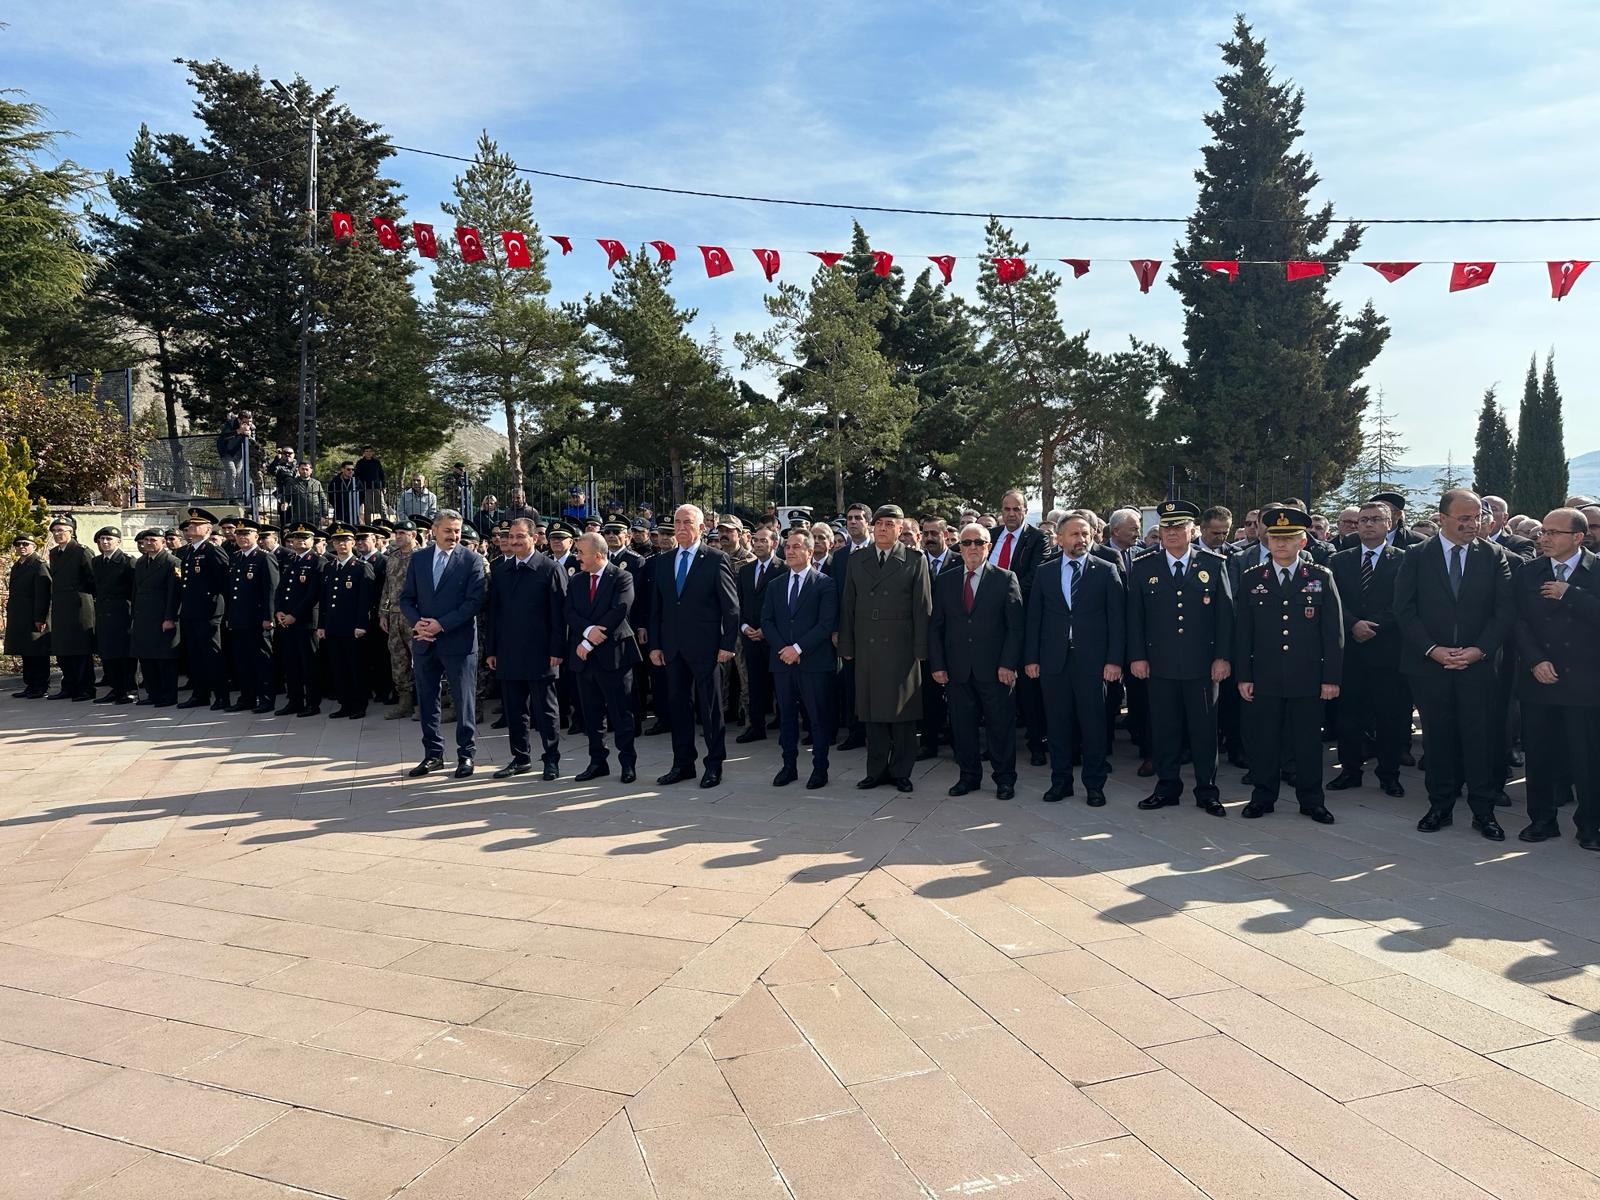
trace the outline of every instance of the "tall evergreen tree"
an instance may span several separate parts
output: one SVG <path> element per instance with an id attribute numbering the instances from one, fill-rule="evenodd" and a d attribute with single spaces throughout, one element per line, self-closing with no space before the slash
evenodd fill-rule
<path id="1" fill-rule="evenodd" d="M 1380 387 L 1374 400 L 1364 414 L 1359 455 L 1345 476 L 1343 486 L 1332 498 L 1341 505 L 1360 505 L 1378 491 L 1394 491 L 1409 497 L 1409 490 L 1398 481 L 1405 469 L 1402 461 L 1408 449 L 1395 423 L 1394 415 L 1387 407 L 1384 391 Z"/>
<path id="2" fill-rule="evenodd" d="M 1478 421 L 1473 462 L 1473 489 L 1480 495 L 1512 496 L 1514 489 L 1515 446 L 1503 410 L 1496 399 L 1496 388 L 1492 386 L 1485 391 Z"/>
<path id="3" fill-rule="evenodd" d="M 1536 355 L 1530 362 L 1519 417 L 1513 491 L 1513 509 L 1538 518 L 1562 504 L 1567 494 L 1568 469 L 1564 445 L 1564 426 L 1561 398 L 1554 371 L 1552 351 L 1547 358 L 1542 380 L 1539 375 Z"/>
<path id="4" fill-rule="evenodd" d="M 1302 134 L 1303 93 L 1288 83 L 1275 82 L 1264 46 L 1241 16 L 1221 54 L 1229 70 L 1217 80 L 1221 106 L 1204 118 L 1214 140 L 1203 149 L 1198 206 L 1174 255 L 1183 262 L 1170 277 L 1185 305 L 1185 363 L 1174 373 L 1172 403 L 1181 440 L 1173 449 L 1176 456 L 1226 478 L 1298 479 L 1310 468 L 1313 495 L 1341 480 L 1360 452 L 1360 418 L 1368 397 L 1361 379 L 1389 334 L 1370 302 L 1351 320 L 1327 296 L 1327 285 L 1360 244 L 1363 229 L 1352 224 L 1330 241 L 1332 205 L 1310 212 L 1307 199 L 1320 181 L 1308 156 L 1294 148 Z M 1249 266 L 1249 262 L 1313 259 L 1327 263 L 1326 275 L 1288 283 L 1277 266 Z M 1245 259 L 1239 278 L 1232 281 L 1201 269 L 1196 260 Z"/>
<path id="5" fill-rule="evenodd" d="M 505 421 L 512 481 L 520 487 L 523 476 L 522 440 L 526 423 L 548 438 L 569 430 L 579 416 L 578 367 L 581 356 L 581 324 L 574 314 L 546 302 L 550 287 L 545 268 L 547 254 L 534 216 L 532 190 L 513 162 L 485 132 L 480 135 L 474 163 L 453 181 L 454 198 L 440 207 L 458 223 L 481 231 L 488 260 L 466 264 L 456 256 L 441 256 L 435 273 L 431 325 L 443 349 L 438 371 L 442 382 L 465 413 L 479 420 L 495 412 Z M 509 268 L 499 248 L 488 243 L 491 231 L 523 232 L 531 263 L 527 268 Z"/>

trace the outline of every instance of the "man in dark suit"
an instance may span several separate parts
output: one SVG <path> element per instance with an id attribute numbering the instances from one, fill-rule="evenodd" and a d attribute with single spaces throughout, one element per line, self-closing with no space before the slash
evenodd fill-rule
<path id="1" fill-rule="evenodd" d="M 318 640 L 325 647 L 331 690 L 340 702 L 330 718 L 363 719 L 368 701 L 365 638 L 374 631 L 372 594 L 376 587 L 370 564 L 354 554 L 355 527 L 336 523 L 327 533 L 332 556 L 321 574 L 322 589 L 318 605 Z"/>
<path id="2" fill-rule="evenodd" d="M 276 557 L 259 547 L 259 525 L 246 517 L 238 522 L 235 532 L 236 552 L 231 562 L 228 599 L 225 619 L 238 694 L 229 712 L 271 713 L 274 696 L 274 665 L 271 639 L 279 572 Z"/>
<path id="3" fill-rule="evenodd" d="M 1516 613 L 1506 552 L 1478 537 L 1481 519 L 1480 497 L 1467 489 L 1451 489 L 1441 497 L 1441 532 L 1404 555 L 1395 584 L 1395 616 L 1402 634 L 1401 669 L 1411 680 L 1421 714 L 1426 748 L 1425 778 L 1431 806 L 1418 823 L 1419 831 L 1432 833 L 1450 824 L 1457 794 L 1465 782 L 1474 828 L 1490 841 L 1505 839 L 1494 813 L 1495 797 L 1501 789 L 1494 728 L 1495 663 Z"/>
<path id="4" fill-rule="evenodd" d="M 1104 786 L 1110 770 L 1107 758 L 1106 687 L 1121 680 L 1126 641 L 1127 601 L 1122 573 L 1114 562 L 1090 554 L 1090 524 L 1081 514 L 1069 514 L 1058 526 L 1056 539 L 1062 553 L 1037 573 L 1027 607 L 1024 672 L 1041 683 L 1044 700 L 1052 714 L 1050 730 L 1051 785 L 1042 798 L 1053 803 L 1073 794 L 1074 741 L 1081 748 L 1087 805 L 1097 807 L 1105 805 Z"/>
<path id="5" fill-rule="evenodd" d="M 1600 708 L 1600 558 L 1582 546 L 1590 528 L 1586 516 L 1575 508 L 1560 508 L 1545 515 L 1541 527 L 1541 557 L 1518 566 L 1513 581 L 1516 609 L 1515 635 L 1525 669 L 1519 674 L 1518 693 L 1522 704 L 1529 825 L 1517 835 L 1524 842 L 1538 842 L 1559 836 L 1557 808 L 1567 795 L 1576 794 L 1575 821 L 1580 848 L 1600 852 L 1600 751 L 1596 739 L 1596 721 Z"/>
<path id="6" fill-rule="evenodd" d="M 91 568 L 94 579 L 95 641 L 109 691 L 94 703 L 134 704 L 136 660 L 130 649 L 129 636 L 135 575 L 135 559 L 120 548 L 121 530 L 108 525 L 97 532 L 95 541 L 100 553 L 92 559 Z"/>
<path id="7" fill-rule="evenodd" d="M 982 777 L 979 725 L 980 716 L 989 748 L 992 776 L 998 800 L 1013 799 L 1016 780 L 1016 720 L 1015 691 L 1022 654 L 1025 617 L 1020 585 L 1015 573 L 987 562 L 992 549 L 988 530 L 974 522 L 960 530 L 958 541 L 962 564 L 955 570 L 943 571 L 933 582 L 933 606 L 928 635 L 928 661 L 934 682 L 945 689 L 951 713 L 954 748 L 960 774 L 948 794 L 959 797 L 981 787 Z"/>
<path id="8" fill-rule="evenodd" d="M 444 767 L 440 712 L 440 683 L 447 679 L 457 715 L 457 777 L 470 777 L 474 771 L 477 641 L 477 618 L 487 601 L 484 561 L 461 543 L 462 519 L 459 512 L 443 508 L 434 515 L 431 546 L 411 554 L 400 599 L 402 613 L 413 629 L 412 652 L 425 756 L 409 773 L 416 778 Z"/>
<path id="9" fill-rule="evenodd" d="M 628 616 L 633 604 L 634 575 L 609 561 L 604 537 L 594 531 L 575 538 L 574 549 L 580 569 L 570 578 L 564 605 L 568 644 L 568 663 L 575 676 L 589 743 L 589 765 L 574 777 L 579 784 L 609 774 L 608 755 L 602 730 L 608 720 L 616 741 L 622 784 L 636 782 L 635 727 L 629 693 L 633 668 L 639 660 L 638 646 Z"/>
<path id="10" fill-rule="evenodd" d="M 49 531 L 53 543 L 47 554 L 51 576 L 51 645 L 62 673 L 61 689 L 49 698 L 93 701 L 95 693 L 94 664 L 95 630 L 94 578 L 90 552 L 76 538 L 76 520 L 70 516 L 59 516 L 50 522 Z"/>
<path id="11" fill-rule="evenodd" d="M 147 696 L 137 704 L 171 708 L 177 700 L 178 620 L 182 586 L 182 569 L 177 559 L 166 547 L 161 528 L 141 530 L 136 536 L 139 557 L 134 566 L 134 585 L 130 619 L 129 653 L 139 661 Z"/>
<path id="12" fill-rule="evenodd" d="M 1186 734 L 1192 756 L 1196 805 L 1213 815 L 1225 815 L 1216 784 L 1216 689 L 1230 674 L 1235 622 L 1225 560 L 1193 545 L 1191 537 L 1200 509 L 1190 502 L 1168 500 L 1157 506 L 1161 548 L 1136 560 L 1128 584 L 1127 652 L 1131 674 L 1148 682 L 1157 786 L 1138 806 L 1147 810 L 1178 804 L 1181 798 L 1180 757 Z"/>
<path id="13" fill-rule="evenodd" d="M 825 569 L 834 582 L 842 603 L 850 555 L 870 548 L 872 544 L 870 533 L 871 509 L 865 504 L 858 502 L 850 505 L 846 511 L 844 536 L 835 538 Z M 865 746 L 865 728 L 856 711 L 855 664 L 854 659 L 844 658 L 836 678 L 836 695 L 835 708 L 836 720 L 845 727 L 845 737 L 836 747 L 841 750 L 857 749 Z"/>
<path id="14" fill-rule="evenodd" d="M 1001 524 L 991 531 L 992 545 L 988 560 L 990 565 L 1009 570 L 1017 576 L 1025 606 L 1030 594 L 1035 572 L 1046 553 L 1046 541 L 1040 530 L 1026 523 L 1026 500 L 1020 490 L 1010 489 L 1002 496 L 1000 508 Z M 1047 732 L 1048 720 L 1039 682 L 1025 677 L 1017 682 L 1016 700 L 1019 717 L 1026 730 L 1031 765 L 1040 766 L 1046 763 Z"/>
<path id="15" fill-rule="evenodd" d="M 321 678 L 316 656 L 317 607 L 321 596 L 321 576 L 325 563 L 313 550 L 315 528 L 306 522 L 291 522 L 284 531 L 289 554 L 280 571 L 278 589 L 274 603 L 274 618 L 278 626 L 278 646 L 283 657 L 285 702 L 274 715 L 307 717 L 320 714 Z"/>
<path id="16" fill-rule="evenodd" d="M 931 662 L 923 661 L 924 714 L 921 725 L 921 744 L 918 755 L 919 760 L 935 758 L 947 732 L 948 716 L 945 686 L 933 679 Z M 921 519 L 921 547 L 927 557 L 930 580 L 935 584 L 940 573 L 961 570 L 962 558 L 947 536 L 947 524 L 942 518 L 930 517 Z"/>
<path id="17" fill-rule="evenodd" d="M 734 658 L 739 619 L 737 588 L 727 555 L 701 546 L 705 514 L 695 505 L 681 505 L 673 515 L 674 548 L 654 560 L 651 584 L 651 613 L 648 631 L 651 662 L 666 669 L 669 704 L 675 715 L 672 727 L 673 767 L 656 781 L 664 787 L 694 778 L 696 755 L 691 713 L 697 711 L 706 746 L 703 788 L 719 786 L 725 751 L 724 701 L 720 665 Z"/>
<path id="18" fill-rule="evenodd" d="M 549 782 L 559 775 L 559 718 L 555 690 L 556 675 L 566 657 L 565 596 L 569 577 L 546 556 L 534 551 L 530 518 L 521 517 L 510 520 L 501 540 L 503 555 L 490 564 L 485 630 L 485 660 L 499 682 L 508 732 L 510 760 L 494 774 L 497 779 L 531 772 L 530 717 L 541 738 L 543 778 Z"/>
<path id="19" fill-rule="evenodd" d="M 1535 557 L 1539 552 L 1539 546 L 1531 539 L 1517 535 L 1507 527 L 1511 516 L 1507 502 L 1502 497 L 1490 495 L 1482 498 L 1483 505 L 1489 517 L 1484 535 L 1487 540 L 1509 553 L 1525 560 Z M 1514 571 L 1517 564 L 1512 563 Z"/>
<path id="20" fill-rule="evenodd" d="M 740 650 L 745 662 L 744 678 L 748 684 L 748 695 L 744 698 L 748 727 L 735 739 L 740 745 L 766 739 L 768 715 L 772 702 L 772 680 L 769 654 L 762 628 L 762 608 L 765 591 L 774 577 L 782 572 L 783 564 L 773 555 L 774 535 L 772 530 L 760 525 L 752 533 L 751 542 L 754 559 L 741 567 L 737 574 L 740 615 Z"/>
<path id="21" fill-rule="evenodd" d="M 1392 517 L 1387 504 L 1371 501 L 1357 511 L 1357 545 L 1335 554 L 1330 565 L 1340 599 L 1345 635 L 1337 739 L 1340 772 L 1326 787 L 1335 791 L 1361 787 L 1368 727 L 1374 732 L 1379 784 L 1387 795 L 1401 798 L 1405 793 L 1397 774 L 1410 732 L 1411 694 L 1406 677 L 1398 674 L 1402 639 L 1394 614 L 1394 589 L 1403 553 L 1385 540 Z"/>
<path id="22" fill-rule="evenodd" d="M 209 541 L 215 517 L 205 509 L 191 508 L 179 526 L 189 542 L 177 552 L 184 576 L 180 606 L 180 640 L 187 664 L 191 696 L 176 707 L 197 708 L 209 705 L 216 712 L 228 707 L 227 674 L 221 658 L 221 625 L 228 582 L 229 558 L 223 550 Z"/>
<path id="23" fill-rule="evenodd" d="M 806 785 L 809 790 L 828 784 L 830 738 L 826 735 L 833 725 L 833 691 L 837 660 L 833 639 L 838 627 L 838 591 L 833 579 L 811 564 L 815 542 L 805 526 L 795 526 L 784 534 L 784 568 L 763 592 L 760 623 L 777 703 L 782 767 L 772 781 L 776 788 L 798 780 L 799 716 L 802 709 L 812 732 L 812 769 Z"/>
<path id="24" fill-rule="evenodd" d="M 1421 544 L 1425 539 L 1410 528 L 1405 518 L 1406 497 L 1392 490 L 1384 490 L 1374 494 L 1366 503 L 1383 503 L 1390 512 L 1389 528 L 1384 539 L 1387 543 L 1402 551 Z M 1353 548 L 1360 543 L 1359 533 L 1339 536 L 1334 541 L 1335 551 Z"/>

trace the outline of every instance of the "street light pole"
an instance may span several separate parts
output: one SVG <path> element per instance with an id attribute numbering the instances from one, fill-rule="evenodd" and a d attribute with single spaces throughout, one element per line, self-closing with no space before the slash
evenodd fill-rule
<path id="1" fill-rule="evenodd" d="M 290 90 L 278 80 L 272 78 L 271 85 L 288 105 L 307 120 L 309 136 L 307 169 L 305 263 L 299 334 L 299 394 L 297 432 L 297 454 L 300 461 L 315 462 L 317 452 L 315 384 L 310 347 L 313 275 L 312 267 L 316 246 L 317 214 L 317 170 L 319 131 L 315 113 L 301 109 Z"/>

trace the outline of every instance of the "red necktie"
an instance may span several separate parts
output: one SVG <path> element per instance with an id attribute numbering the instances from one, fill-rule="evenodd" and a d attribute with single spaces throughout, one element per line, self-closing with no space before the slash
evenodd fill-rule
<path id="1" fill-rule="evenodd" d="M 997 560 L 997 565 L 1002 569 L 1008 569 L 1011 557 L 1011 546 L 1013 535 L 1009 530 L 1005 535 Z"/>
<path id="2" fill-rule="evenodd" d="M 975 598 L 973 582 L 975 573 L 969 569 L 966 573 L 964 589 L 964 609 L 970 615 L 974 606 Z"/>
<path id="3" fill-rule="evenodd" d="M 589 600 L 592 605 L 598 588 L 599 576 L 598 574 L 591 575 Z"/>

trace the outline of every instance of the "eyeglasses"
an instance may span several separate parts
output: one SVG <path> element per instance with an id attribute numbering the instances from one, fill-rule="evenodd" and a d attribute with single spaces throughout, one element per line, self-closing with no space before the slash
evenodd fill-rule
<path id="1" fill-rule="evenodd" d="M 1563 530 L 1545 528 L 1540 530 L 1540 536 L 1586 536 L 1587 531 L 1583 531 L 1575 529 Z"/>
<path id="2" fill-rule="evenodd" d="M 986 540 L 976 539 L 961 539 L 958 544 L 963 547 L 981 547 L 986 546 L 990 543 Z"/>

